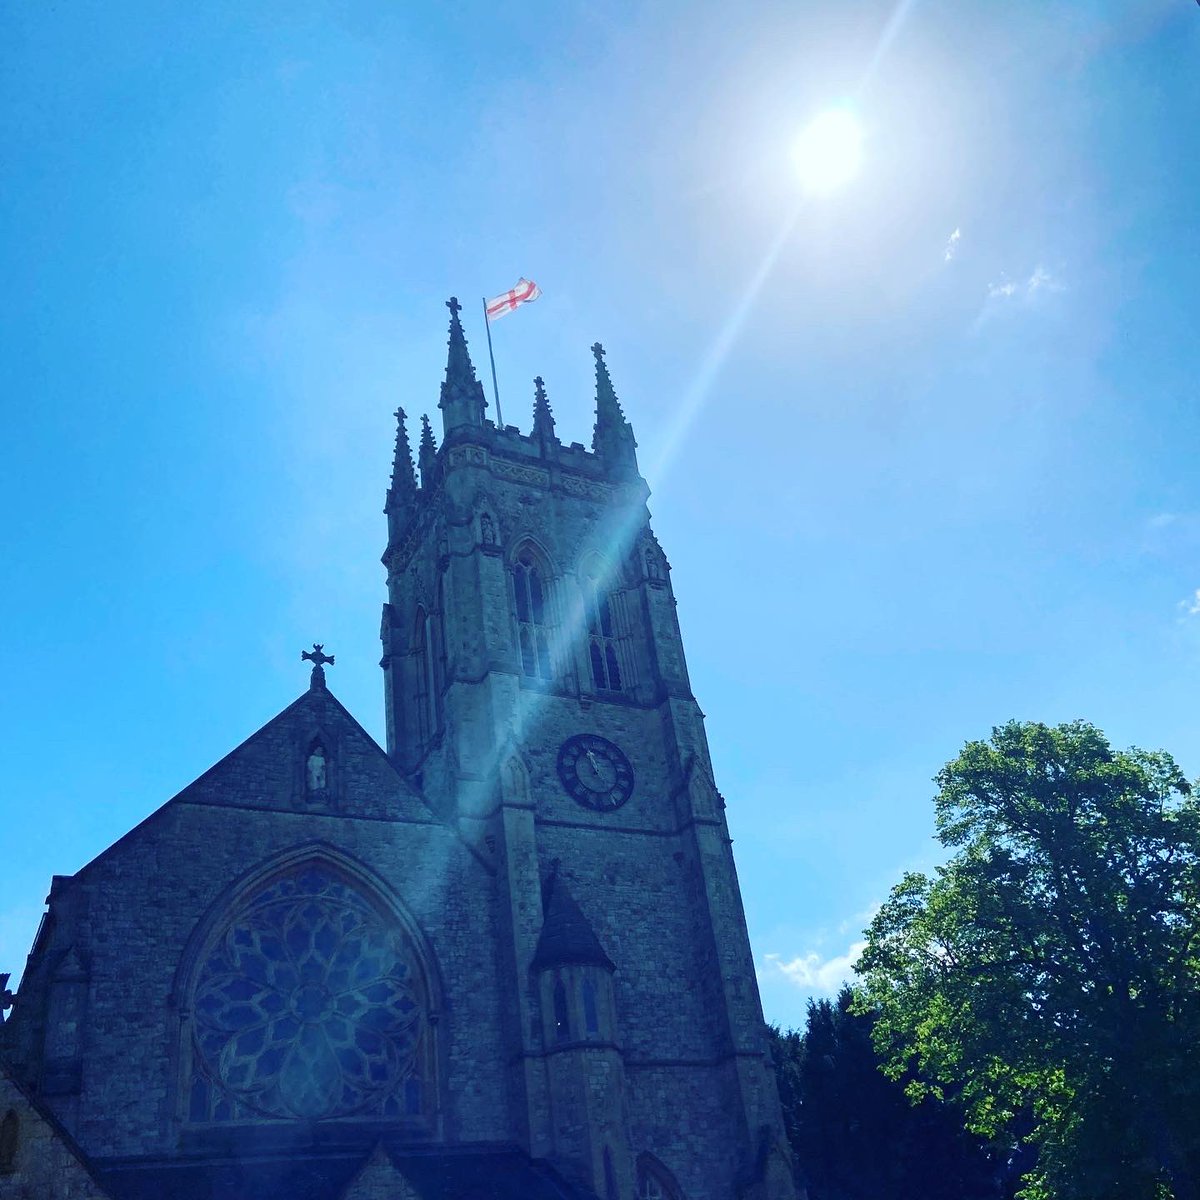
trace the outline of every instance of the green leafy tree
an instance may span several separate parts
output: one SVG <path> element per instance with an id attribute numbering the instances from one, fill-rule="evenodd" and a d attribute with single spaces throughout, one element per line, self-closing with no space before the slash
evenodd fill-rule
<path id="1" fill-rule="evenodd" d="M 810 1003 L 804 1033 L 772 1031 L 772 1049 L 787 1132 L 810 1200 L 998 1200 L 1009 1195 L 998 1186 L 1002 1170 L 981 1140 L 965 1132 L 961 1114 L 929 1095 L 915 1105 L 906 1096 L 903 1084 L 885 1077 L 871 1039 L 873 1017 L 853 1012 L 853 993 L 846 987 L 833 1004 L 828 999 Z"/>
<path id="2" fill-rule="evenodd" d="M 907 874 L 875 918 L 857 968 L 864 980 L 863 1005 L 878 1013 L 874 1038 L 893 1078 L 915 1069 L 910 1094 L 953 1092 L 974 1131 L 991 1138 L 1025 1125 L 1039 1156 L 1021 1195 L 1034 1200 L 1197 1200 L 1200 1175 L 1200 809 L 1174 760 L 1164 752 L 1114 751 L 1099 731 L 1083 721 L 1052 727 L 1015 722 L 994 730 L 990 742 L 972 742 L 935 777 L 937 838 L 954 853 L 933 875 Z"/>

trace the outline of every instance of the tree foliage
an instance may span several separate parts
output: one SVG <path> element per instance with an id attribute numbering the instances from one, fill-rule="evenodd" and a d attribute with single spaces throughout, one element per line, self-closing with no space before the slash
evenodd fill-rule
<path id="1" fill-rule="evenodd" d="M 915 1071 L 908 1089 L 915 1096 L 952 1090 L 974 1130 L 991 1138 L 1025 1125 L 1039 1159 L 1021 1194 L 1033 1200 L 1196 1200 L 1200 1165 L 1200 810 L 1176 763 L 1164 752 L 1114 751 L 1100 732 L 1083 721 L 1055 727 L 1015 722 L 994 730 L 990 742 L 972 742 L 937 775 L 936 834 L 952 857 L 931 876 L 908 873 L 875 917 L 858 968 L 864 982 L 863 1004 L 878 1012 L 875 1042 L 894 1079 Z"/>
<path id="2" fill-rule="evenodd" d="M 965 1132 L 961 1114 L 931 1096 L 914 1106 L 905 1094 L 904 1085 L 884 1076 L 870 1036 L 874 1018 L 853 1012 L 851 990 L 844 989 L 835 1003 L 810 1001 L 804 1033 L 771 1031 L 771 1041 L 786 1129 L 810 1200 L 999 1200 L 1006 1195 L 998 1181 L 1004 1170 L 981 1140 Z"/>

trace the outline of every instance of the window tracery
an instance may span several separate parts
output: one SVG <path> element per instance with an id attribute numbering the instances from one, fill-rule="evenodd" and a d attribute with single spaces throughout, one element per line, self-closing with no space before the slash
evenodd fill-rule
<path id="1" fill-rule="evenodd" d="M 540 563 L 528 547 L 520 551 L 514 563 L 512 574 L 522 672 L 527 677 L 551 682 L 553 676 L 550 647 L 551 643 L 551 627 L 548 580 Z"/>
<path id="2" fill-rule="evenodd" d="M 415 954 L 402 933 L 361 893 L 321 863 L 275 878 L 252 894 L 201 958 L 192 999 L 192 1074 L 188 1114 L 194 1122 L 268 1118 L 314 1120 L 352 1115 L 417 1116 L 425 1109 L 424 1039 L 427 1004 Z"/>

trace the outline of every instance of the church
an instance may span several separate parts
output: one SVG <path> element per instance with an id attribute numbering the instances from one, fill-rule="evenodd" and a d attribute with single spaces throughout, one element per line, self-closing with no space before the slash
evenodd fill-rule
<path id="1" fill-rule="evenodd" d="M 273 719 L 74 875 L 53 877 L 45 913 L 15 997 L 0 984 L 0 1198 L 143 1200 L 793 1200 L 795 1191 L 725 815 L 685 662 L 668 561 L 652 530 L 634 440 L 598 343 L 592 447 L 560 441 L 542 379 L 537 379 L 531 432 L 492 422 L 452 298 L 439 445 L 424 419 L 414 464 L 404 412 L 397 409 L 394 461 L 385 503 L 387 596 L 380 629 L 387 747 L 380 747 L 332 693 L 335 656 L 314 644 L 308 688 Z"/>

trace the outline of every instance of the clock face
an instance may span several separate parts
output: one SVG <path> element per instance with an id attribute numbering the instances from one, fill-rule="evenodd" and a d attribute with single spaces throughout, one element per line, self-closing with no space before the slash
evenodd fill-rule
<path id="1" fill-rule="evenodd" d="M 558 770 L 564 789 L 581 805 L 599 811 L 608 811 L 618 808 L 630 798 L 634 784 L 634 773 L 627 757 L 614 743 L 596 735 L 575 735 L 563 743 L 558 754 Z"/>

